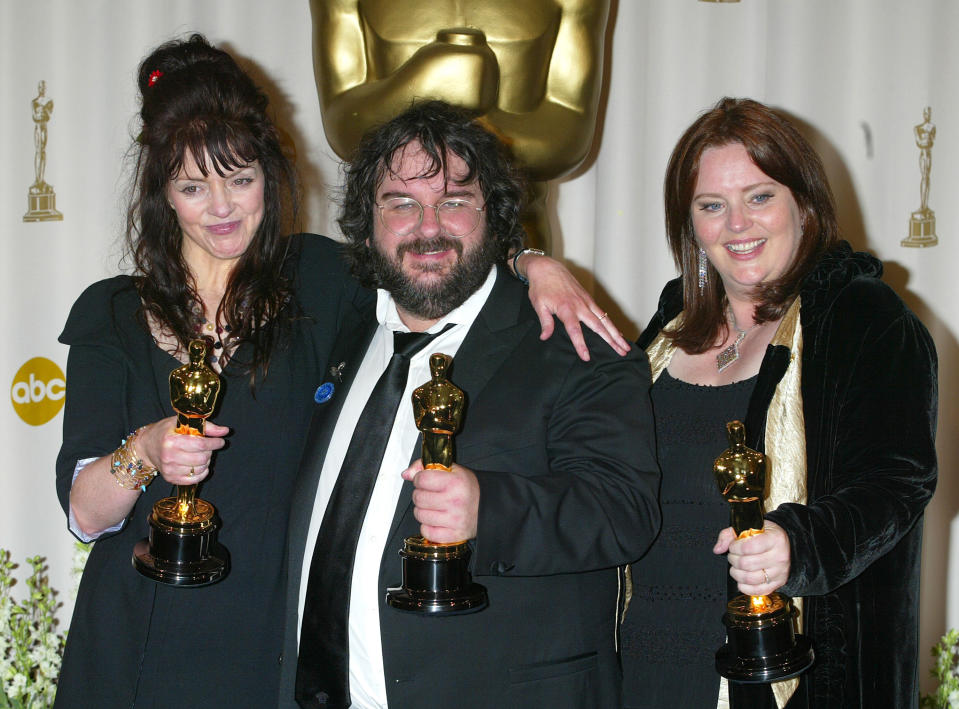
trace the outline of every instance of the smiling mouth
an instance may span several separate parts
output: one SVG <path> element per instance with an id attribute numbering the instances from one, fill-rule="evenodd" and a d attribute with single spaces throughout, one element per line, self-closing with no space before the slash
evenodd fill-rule
<path id="1" fill-rule="evenodd" d="M 745 254 L 750 252 L 763 245 L 766 241 L 766 239 L 756 239 L 751 241 L 726 244 L 725 248 L 732 253 L 737 254 Z"/>
<path id="2" fill-rule="evenodd" d="M 214 234 L 226 234 L 230 233 L 236 229 L 239 223 L 238 221 L 233 221 L 233 222 L 211 225 L 206 228 Z"/>
<path id="3" fill-rule="evenodd" d="M 402 245 L 398 251 L 398 255 L 401 259 L 404 253 L 409 253 L 415 256 L 431 256 L 438 255 L 453 251 L 459 255 L 463 252 L 461 245 L 451 239 L 444 237 L 437 237 L 429 239 L 420 239 Z"/>

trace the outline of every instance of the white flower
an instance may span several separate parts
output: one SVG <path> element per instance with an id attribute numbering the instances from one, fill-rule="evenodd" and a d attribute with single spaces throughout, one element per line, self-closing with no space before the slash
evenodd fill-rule
<path id="1" fill-rule="evenodd" d="M 10 693 L 12 693 L 16 696 L 23 694 L 27 684 L 27 677 L 21 673 L 17 673 L 12 678 L 9 685 L 10 689 Z"/>
<path id="2" fill-rule="evenodd" d="M 951 670 L 952 662 L 952 653 L 948 651 L 942 651 L 937 658 L 937 673 L 941 676 L 948 674 Z"/>
<path id="3" fill-rule="evenodd" d="M 11 597 L 10 587 L 14 584 L 13 569 L 17 566 L 10 561 L 9 551 L 0 549 L 0 676 L 3 690 L 0 696 L 0 706 L 9 707 L 11 700 L 16 700 L 14 706 L 35 709 L 47 709 L 51 706 L 56 690 L 56 679 L 59 672 L 64 635 L 57 632 L 55 614 L 59 604 L 44 572 L 46 568 L 42 558 L 36 557 L 28 559 L 32 572 L 25 580 L 26 593 L 22 602 L 17 602 Z"/>

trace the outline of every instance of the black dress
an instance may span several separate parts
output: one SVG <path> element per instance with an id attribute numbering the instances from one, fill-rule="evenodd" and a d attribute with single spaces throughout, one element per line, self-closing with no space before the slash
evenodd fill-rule
<path id="1" fill-rule="evenodd" d="M 663 522 L 659 536 L 645 556 L 632 565 L 633 596 L 621 629 L 624 684 L 624 706 L 628 709 L 674 709 L 681 707 L 704 709 L 716 707 L 720 678 L 714 667 L 714 653 L 724 643 L 725 631 L 721 621 L 726 605 L 728 564 L 725 557 L 714 555 L 711 550 L 719 531 L 729 525 L 729 506 L 720 494 L 712 473 L 713 460 L 728 447 L 725 423 L 744 418 L 756 377 L 723 386 L 700 386 L 677 380 L 664 370 L 651 389 L 662 481 L 660 496 Z"/>
<path id="2" fill-rule="evenodd" d="M 222 374 L 218 408 L 211 420 L 231 428 L 227 447 L 214 456 L 211 475 L 202 485 L 198 494 L 215 505 L 223 522 L 218 536 L 231 555 L 231 570 L 225 580 L 205 588 L 176 588 L 157 584 L 139 575 L 131 566 L 132 545 L 148 533 L 147 518 L 154 502 L 172 491 L 159 477 L 138 500 L 123 530 L 96 541 L 81 581 L 60 678 L 56 707 L 268 707 L 276 703 L 282 641 L 287 520 L 296 470 L 316 388 L 328 379 L 326 361 L 341 311 L 368 297 L 348 276 L 333 242 L 313 235 L 293 236 L 291 266 L 295 273 L 296 297 L 303 315 L 295 323 L 291 344 L 273 354 L 268 375 L 251 393 L 248 378 L 228 363 Z M 127 431 L 173 414 L 169 399 L 168 374 L 181 363 L 158 347 L 134 317 L 139 301 L 130 277 L 120 276 L 94 284 L 76 301 L 60 340 L 70 346 L 63 444 L 57 463 L 57 488 L 62 505 L 67 509 L 74 466 L 79 459 L 103 456 L 116 448 Z M 242 345 L 233 360 L 244 357 Z"/>

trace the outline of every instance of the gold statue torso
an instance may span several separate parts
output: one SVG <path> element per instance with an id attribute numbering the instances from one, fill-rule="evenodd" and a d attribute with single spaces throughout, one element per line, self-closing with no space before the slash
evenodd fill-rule
<path id="1" fill-rule="evenodd" d="M 549 246 L 549 222 L 546 212 L 546 181 L 560 177 L 580 166 L 592 147 L 601 93 L 606 27 L 612 0 L 311 0 L 315 73 L 326 135 L 332 150 L 347 160 L 366 131 L 407 109 L 414 100 L 440 99 L 476 112 L 502 138 L 532 180 L 531 200 L 523 219 L 531 245 Z"/>
<path id="2" fill-rule="evenodd" d="M 359 7 L 371 75 L 377 78 L 389 76 L 407 62 L 417 50 L 435 40 L 438 28 L 472 28 L 481 30 L 498 61 L 500 80 L 497 108 L 512 113 L 522 113 L 533 110 L 545 94 L 547 75 L 560 21 L 560 10 L 552 0 L 501 0 L 481 3 L 474 0 L 446 0 L 425 4 L 420 0 L 360 0 Z M 429 22 L 423 23 L 423 10 L 428 12 Z"/>
<path id="3" fill-rule="evenodd" d="M 177 415 L 176 433 L 187 435 L 203 436 L 206 420 L 214 411 L 221 384 L 218 376 L 205 362 L 207 347 L 205 340 L 198 339 L 190 342 L 188 348 L 190 362 L 173 370 L 169 376 L 169 385 L 171 404 Z M 162 499 L 155 505 L 155 515 L 162 519 L 184 522 L 210 524 L 213 513 L 212 505 L 196 498 L 196 485 L 177 485 L 175 497 Z"/>
<path id="4" fill-rule="evenodd" d="M 330 145 L 341 157 L 348 158 L 366 130 L 402 112 L 416 99 L 441 99 L 481 113 L 510 146 L 534 180 L 550 180 L 566 173 L 581 164 L 592 142 L 600 94 L 607 19 L 611 0 L 410 0 L 311 0 L 314 35 L 314 66 L 324 125 Z"/>
<path id="5" fill-rule="evenodd" d="M 744 427 L 738 420 L 727 423 L 728 439 L 731 446 L 714 461 L 713 473 L 720 492 L 730 505 L 731 525 L 739 538 L 761 532 L 764 526 L 764 499 L 767 480 L 767 456 L 746 446 Z"/>
<path id="6" fill-rule="evenodd" d="M 453 436 L 461 426 L 465 405 L 465 393 L 447 379 L 449 366 L 453 358 L 441 353 L 435 353 L 430 356 L 431 381 L 415 389 L 412 395 L 415 425 L 422 433 L 422 461 L 425 468 L 438 468 L 450 470 L 454 460 Z"/>

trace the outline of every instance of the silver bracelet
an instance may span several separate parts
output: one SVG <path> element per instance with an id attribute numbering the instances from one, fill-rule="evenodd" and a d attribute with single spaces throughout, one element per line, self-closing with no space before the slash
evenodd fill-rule
<path id="1" fill-rule="evenodd" d="M 545 255 L 544 251 L 540 249 L 530 248 L 525 248 L 516 252 L 512 258 L 512 265 L 514 274 L 517 279 L 525 285 L 529 285 L 529 280 L 519 272 L 517 265 L 519 257 L 524 254 L 533 254 L 541 256 Z"/>

